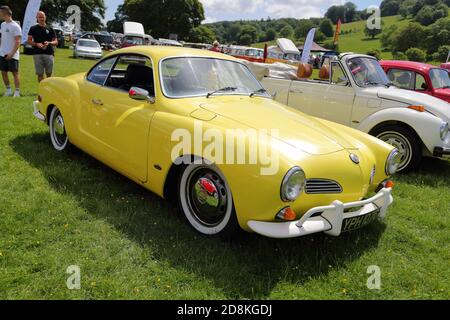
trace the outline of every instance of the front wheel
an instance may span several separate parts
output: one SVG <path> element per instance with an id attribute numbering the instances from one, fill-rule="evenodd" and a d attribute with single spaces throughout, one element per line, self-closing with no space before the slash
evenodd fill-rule
<path id="1" fill-rule="evenodd" d="M 180 174 L 177 193 L 179 209 L 183 214 L 191 226 L 198 232 L 207 236 L 214 236 L 229 237 L 236 233 L 239 228 L 234 208 L 232 194 L 225 178 L 215 166 L 200 164 L 192 164 L 185 167 Z"/>
<path id="2" fill-rule="evenodd" d="M 60 111 L 56 106 L 51 111 L 49 120 L 50 136 L 51 141 L 53 146 L 55 150 L 60 151 L 65 151 L 70 147 L 70 143 L 66 132 L 64 119 Z"/>
<path id="3" fill-rule="evenodd" d="M 398 171 L 410 171 L 418 168 L 420 164 L 422 157 L 421 144 L 419 139 L 414 132 L 407 128 L 396 126 L 384 126 L 375 130 L 372 134 L 376 137 L 385 142 L 397 148 L 400 153 L 401 157 L 400 165 Z"/>

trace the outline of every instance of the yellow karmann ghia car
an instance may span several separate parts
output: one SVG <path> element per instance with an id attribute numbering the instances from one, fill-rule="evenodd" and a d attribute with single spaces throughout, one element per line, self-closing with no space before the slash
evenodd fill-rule
<path id="1" fill-rule="evenodd" d="M 143 46 L 118 50 L 98 62 L 89 72 L 62 78 L 48 78 L 40 84 L 38 100 L 33 104 L 35 117 L 49 125 L 51 142 L 57 151 L 63 151 L 74 145 L 144 187 L 162 197 L 176 200 L 188 223 L 201 234 L 209 236 L 229 236 L 240 228 L 272 238 L 290 238 L 321 232 L 336 236 L 343 232 L 360 228 L 385 215 L 393 200 L 391 193 L 393 184 L 388 178 L 398 170 L 399 152 L 389 145 L 366 134 L 337 124 L 311 117 L 274 101 L 244 64 L 234 58 L 213 52 L 180 48 Z"/>

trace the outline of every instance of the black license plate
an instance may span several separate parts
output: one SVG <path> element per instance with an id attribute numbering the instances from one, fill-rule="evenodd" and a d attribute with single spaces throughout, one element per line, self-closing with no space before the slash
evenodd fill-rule
<path id="1" fill-rule="evenodd" d="M 377 209 L 377 210 L 365 215 L 353 217 L 353 218 L 344 219 L 343 221 L 342 232 L 345 232 L 354 230 L 359 229 L 372 223 L 378 218 L 381 209 Z"/>

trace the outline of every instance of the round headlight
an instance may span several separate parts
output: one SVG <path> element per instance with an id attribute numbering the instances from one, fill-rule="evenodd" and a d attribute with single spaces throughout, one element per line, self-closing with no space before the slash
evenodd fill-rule
<path id="1" fill-rule="evenodd" d="M 441 127 L 440 128 L 440 137 L 443 142 L 447 137 L 448 134 L 450 130 L 449 124 L 447 123 L 442 123 Z"/>
<path id="2" fill-rule="evenodd" d="M 300 195 L 304 188 L 306 181 L 305 173 L 300 167 L 295 167 L 288 171 L 288 172 L 284 178 L 281 188 L 281 197 L 283 201 L 287 202 L 291 202 L 296 200 Z"/>
<path id="3" fill-rule="evenodd" d="M 400 166 L 401 162 L 401 156 L 400 152 L 396 149 L 390 153 L 390 154 L 387 160 L 386 167 L 386 174 L 389 176 L 395 174 L 398 170 Z"/>

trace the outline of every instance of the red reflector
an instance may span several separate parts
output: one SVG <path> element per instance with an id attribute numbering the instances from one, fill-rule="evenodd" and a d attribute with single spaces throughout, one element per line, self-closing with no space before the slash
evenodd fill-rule
<path id="1" fill-rule="evenodd" d="M 129 93 L 129 95 L 133 96 L 136 95 L 136 91 L 134 90 L 130 90 Z"/>

